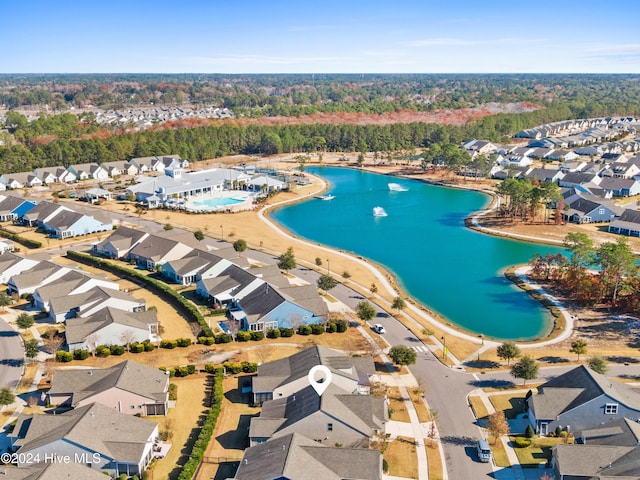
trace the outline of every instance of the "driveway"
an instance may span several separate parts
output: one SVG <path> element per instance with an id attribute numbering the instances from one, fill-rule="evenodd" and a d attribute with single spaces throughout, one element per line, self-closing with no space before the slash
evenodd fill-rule
<path id="1" fill-rule="evenodd" d="M 0 388 L 7 386 L 14 390 L 19 384 L 22 375 L 24 362 L 24 350 L 18 333 L 4 320 L 0 318 Z"/>

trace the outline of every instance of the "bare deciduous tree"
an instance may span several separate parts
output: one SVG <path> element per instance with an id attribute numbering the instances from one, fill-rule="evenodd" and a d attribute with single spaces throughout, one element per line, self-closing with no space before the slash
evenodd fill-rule
<path id="1" fill-rule="evenodd" d="M 97 334 L 93 333 L 85 337 L 85 344 L 87 345 L 88 351 L 92 354 L 90 355 L 95 356 L 95 352 L 99 342 L 99 338 Z"/>
<path id="2" fill-rule="evenodd" d="M 62 337 L 58 333 L 56 329 L 52 328 L 47 331 L 43 337 L 44 348 L 48 353 L 53 354 L 61 347 L 64 341 Z"/>
<path id="3" fill-rule="evenodd" d="M 130 345 L 135 339 L 136 335 L 134 331 L 129 329 L 127 329 L 122 332 L 120 336 L 120 340 L 125 344 L 127 352 L 131 351 L 130 350 Z"/>

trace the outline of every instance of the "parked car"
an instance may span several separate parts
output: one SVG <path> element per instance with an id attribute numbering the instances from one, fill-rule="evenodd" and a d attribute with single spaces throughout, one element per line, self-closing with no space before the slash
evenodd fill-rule
<path id="1" fill-rule="evenodd" d="M 383 334 L 386 333 L 385 328 L 380 324 L 374 324 L 372 327 L 373 331 L 379 334 Z"/>
<path id="2" fill-rule="evenodd" d="M 491 461 L 492 457 L 492 454 L 488 443 L 486 439 L 482 439 L 477 442 L 477 450 L 479 461 L 483 463 L 487 463 Z"/>

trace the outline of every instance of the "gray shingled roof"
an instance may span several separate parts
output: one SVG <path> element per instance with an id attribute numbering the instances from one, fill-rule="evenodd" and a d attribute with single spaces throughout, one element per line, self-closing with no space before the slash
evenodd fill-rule
<path id="1" fill-rule="evenodd" d="M 591 445 L 635 446 L 640 445 L 640 424 L 627 418 L 622 418 L 606 424 L 600 427 L 590 429 L 586 429 L 581 432 L 576 432 L 576 438 L 584 439 L 584 443 Z"/>
<path id="2" fill-rule="evenodd" d="M 556 460 L 558 472 L 562 475 L 569 475 L 579 477 L 591 478 L 620 458 L 632 451 L 634 447 L 607 446 L 595 445 L 579 445 L 559 444 L 554 447 L 554 455 Z"/>
<path id="3" fill-rule="evenodd" d="M 48 393 L 53 395 L 62 394 L 73 394 L 73 403 L 75 404 L 112 388 L 116 388 L 139 395 L 154 401 L 166 401 L 169 378 L 163 371 L 128 360 L 106 369 L 78 369 L 58 370 L 54 373 L 51 387 Z"/>
<path id="4" fill-rule="evenodd" d="M 0 471 L 2 480 L 71 480 L 75 479 L 90 480 L 105 480 L 107 477 L 99 470 L 95 470 L 88 467 L 83 464 L 75 463 L 44 463 L 40 465 L 32 465 L 20 468 L 3 467 Z"/>
<path id="5" fill-rule="evenodd" d="M 42 201 L 22 217 L 30 221 L 34 221 L 46 218 L 57 210 L 67 208 L 52 202 L 46 201 Z"/>
<path id="6" fill-rule="evenodd" d="M 78 343 L 83 341 L 86 337 L 98 331 L 111 324 L 117 324 L 125 326 L 147 330 L 149 325 L 158 323 L 155 312 L 151 310 L 139 312 L 130 312 L 110 307 L 106 307 L 88 317 L 78 317 L 66 320 L 65 336 L 68 344 Z"/>
<path id="7" fill-rule="evenodd" d="M 125 292 L 98 286 L 92 288 L 86 292 L 73 295 L 69 295 L 58 297 L 54 297 L 50 299 L 50 306 L 53 311 L 60 313 L 89 304 L 93 305 L 98 302 L 111 298 L 115 298 L 145 304 L 145 299 L 137 299 Z"/>
<path id="8" fill-rule="evenodd" d="M 109 244 L 113 245 L 117 250 L 124 250 L 130 248 L 144 236 L 148 233 L 143 230 L 138 230 L 128 227 L 120 226 L 107 238 L 98 244 L 96 248 L 100 249 Z"/>
<path id="9" fill-rule="evenodd" d="M 334 375 L 338 375 L 353 379 L 356 383 L 359 379 L 358 372 L 372 374 L 374 370 L 373 360 L 369 357 L 356 358 L 347 356 L 342 352 L 321 346 L 314 346 L 288 357 L 260 365 L 258 369 L 258 375 L 253 378 L 253 392 L 270 392 L 278 387 L 307 376 L 310 369 L 315 366 L 322 365 L 329 367 Z"/>
<path id="10" fill-rule="evenodd" d="M 130 255 L 134 255 L 143 258 L 150 259 L 156 261 L 161 259 L 181 242 L 156 235 L 150 235 L 143 240 L 130 251 Z"/>
<path id="11" fill-rule="evenodd" d="M 14 443 L 21 453 L 30 451 L 63 439 L 99 453 L 104 457 L 127 463 L 138 463 L 141 459 L 141 455 L 147 441 L 157 428 L 157 423 L 121 413 L 97 403 L 93 403 L 86 406 L 80 407 L 58 415 L 20 415 L 13 433 L 18 432 L 18 438 Z"/>
<path id="12" fill-rule="evenodd" d="M 43 261 L 36 265 L 30 269 L 12 277 L 12 282 L 17 288 L 21 289 L 38 285 L 44 280 L 48 278 L 60 269 L 67 268 L 49 261 Z"/>
<path id="13" fill-rule="evenodd" d="M 276 478 L 284 478 L 314 480 L 378 480 L 382 478 L 381 457 L 379 451 L 364 449 L 327 447 L 297 433 L 293 433 L 250 448 L 245 451 L 243 458 L 234 478 L 238 480 L 270 480 Z"/>

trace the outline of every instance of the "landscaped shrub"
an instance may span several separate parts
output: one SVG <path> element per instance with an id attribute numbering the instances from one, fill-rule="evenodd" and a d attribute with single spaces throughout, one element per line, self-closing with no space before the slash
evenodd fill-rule
<path id="1" fill-rule="evenodd" d="M 108 348 L 110 348 L 111 355 L 117 355 L 115 356 L 123 355 L 125 352 L 125 347 L 120 345 L 112 345 Z"/>
<path id="2" fill-rule="evenodd" d="M 175 401 L 177 399 L 178 385 L 174 383 L 170 383 L 168 388 L 169 400 Z"/>
<path id="3" fill-rule="evenodd" d="M 216 366 L 216 365 L 208 363 L 204 365 L 204 370 L 205 372 L 210 374 L 215 373 L 217 367 Z"/>
<path id="4" fill-rule="evenodd" d="M 303 325 L 299 327 L 297 333 L 301 335 L 310 335 L 312 331 L 311 326 L 307 325 Z"/>
<path id="5" fill-rule="evenodd" d="M 70 362 L 74 359 L 73 354 L 67 351 L 61 350 L 60 350 L 56 352 L 56 361 L 65 363 Z"/>
<path id="6" fill-rule="evenodd" d="M 311 326 L 310 324 L 311 332 L 312 334 L 317 335 L 324 333 L 324 326 L 321 324 L 312 324 Z"/>
<path id="7" fill-rule="evenodd" d="M 525 431 L 525 434 L 526 438 L 530 438 L 530 439 L 535 437 L 535 432 L 531 425 L 527 425 L 527 427 Z"/>
<path id="8" fill-rule="evenodd" d="M 196 365 L 190 364 L 188 365 L 187 366 L 187 371 L 189 375 L 197 373 L 196 372 Z"/>
<path id="9" fill-rule="evenodd" d="M 143 342 L 144 350 L 145 352 L 149 352 L 155 350 L 156 346 L 149 341 L 150 340 L 146 340 Z"/>
<path id="10" fill-rule="evenodd" d="M 251 338 L 251 332 L 245 331 L 241 331 L 236 334 L 236 341 L 241 342 L 246 342 L 250 340 Z"/>
<path id="11" fill-rule="evenodd" d="M 224 334 L 219 334 L 215 336 L 215 343 L 218 344 L 223 344 L 232 342 L 233 338 L 230 334 L 222 333 Z"/>
<path id="12" fill-rule="evenodd" d="M 139 353 L 144 352 L 145 348 L 145 347 L 142 343 L 134 342 L 135 343 L 131 343 L 129 349 L 131 353 Z"/>
<path id="13" fill-rule="evenodd" d="M 162 282 L 130 268 L 116 264 L 111 261 L 100 259 L 77 251 L 69 250 L 66 255 L 72 259 L 116 274 L 124 278 L 131 279 L 139 283 L 143 284 L 155 293 L 159 294 L 166 300 L 185 314 L 190 321 L 198 322 L 203 332 L 204 336 L 213 336 L 213 333 L 202 315 L 196 306 L 168 285 Z"/>
<path id="14" fill-rule="evenodd" d="M 177 342 L 174 340 L 162 340 L 160 344 L 160 348 L 169 349 L 173 349 L 177 347 Z"/>
<path id="15" fill-rule="evenodd" d="M 327 324 L 326 328 L 326 332 L 329 333 L 334 333 L 337 331 L 337 327 L 336 323 L 332 322 L 331 322 Z"/>
<path id="16" fill-rule="evenodd" d="M 197 468 L 202 460 L 214 430 L 220 411 L 221 404 L 223 399 L 223 391 L 222 387 L 223 373 L 222 369 L 218 368 L 215 374 L 214 385 L 214 390 L 211 408 L 196 440 L 190 452 L 189 460 L 184 465 L 181 472 L 178 477 L 178 480 L 191 480 L 195 474 Z"/>
<path id="17" fill-rule="evenodd" d="M 561 437 L 563 431 L 562 427 L 558 425 L 555 430 L 555 436 L 557 437 Z"/>
<path id="18" fill-rule="evenodd" d="M 243 373 L 253 373 L 257 372 L 258 368 L 258 364 L 253 362 L 242 362 L 242 369 Z"/>
<path id="19" fill-rule="evenodd" d="M 382 466 L 384 474 L 385 472 L 386 474 L 389 470 L 389 466 L 387 460 L 383 458 Z"/>
<path id="20" fill-rule="evenodd" d="M 0 228 L 0 236 L 21 244 L 26 247 L 32 249 L 36 249 L 42 247 L 42 243 L 38 241 L 26 238 L 13 233 L 8 231 L 3 228 Z"/>
<path id="21" fill-rule="evenodd" d="M 198 343 L 204 345 L 209 346 L 214 344 L 215 342 L 215 338 L 213 337 L 209 337 L 202 336 L 198 337 Z"/>
<path id="22" fill-rule="evenodd" d="M 83 360 L 87 359 L 90 355 L 89 351 L 88 350 L 80 349 L 81 350 L 76 350 L 73 352 L 73 356 L 74 360 Z"/>
<path id="23" fill-rule="evenodd" d="M 188 338 L 178 338 L 176 341 L 177 346 L 180 347 L 187 347 L 191 345 L 192 343 L 190 339 Z"/>
<path id="24" fill-rule="evenodd" d="M 181 367 L 175 367 L 174 371 L 175 373 L 173 374 L 177 377 L 185 377 L 189 375 L 189 372 L 188 367 L 184 366 L 179 366 Z"/>
<path id="25" fill-rule="evenodd" d="M 267 338 L 273 339 L 278 338 L 282 335 L 281 334 L 280 329 L 276 329 L 271 329 L 267 330 Z"/>
<path id="26" fill-rule="evenodd" d="M 530 438 L 522 437 L 516 437 L 515 441 L 514 442 L 514 446 L 517 448 L 524 448 L 528 447 L 532 444 L 532 440 Z"/>
<path id="27" fill-rule="evenodd" d="M 235 374 L 243 372 L 244 373 L 252 373 L 256 372 L 258 367 L 257 363 L 249 362 L 224 362 L 223 366 L 227 374 Z"/>
<path id="28" fill-rule="evenodd" d="M 336 326 L 336 330 L 339 334 L 340 333 L 346 332 L 346 331 L 348 327 L 347 323 L 344 321 L 337 321 L 335 322 Z"/>
<path id="29" fill-rule="evenodd" d="M 264 339 L 264 332 L 260 331 L 253 331 L 250 333 L 250 337 L 252 341 L 259 341 Z"/>
<path id="30" fill-rule="evenodd" d="M 293 328 L 282 328 L 278 329 L 280 330 L 281 337 L 286 338 L 291 337 L 294 335 L 294 331 Z"/>
<path id="31" fill-rule="evenodd" d="M 95 352 L 98 357 L 108 357 L 111 353 L 110 347 L 105 345 L 101 345 L 97 347 Z"/>

